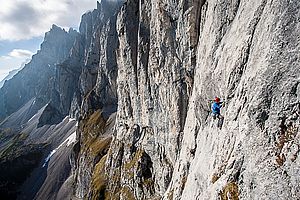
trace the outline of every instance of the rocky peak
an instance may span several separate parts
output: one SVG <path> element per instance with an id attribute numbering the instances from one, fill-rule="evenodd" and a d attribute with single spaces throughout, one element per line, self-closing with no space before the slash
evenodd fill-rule
<path id="1" fill-rule="evenodd" d="M 70 29 L 69 27 L 68 33 L 71 34 L 77 34 L 78 32 L 74 29 L 71 27 Z"/>
<path id="2" fill-rule="evenodd" d="M 52 25 L 49 32 L 47 33 L 56 32 L 63 32 L 61 31 L 65 32 L 64 29 L 63 29 L 55 24 L 52 24 Z"/>
<path id="3" fill-rule="evenodd" d="M 92 37 L 91 33 L 96 31 L 97 28 L 101 26 L 101 23 L 107 22 L 109 17 L 113 15 L 115 15 L 123 1 L 114 1 L 101 0 L 101 2 L 97 1 L 97 8 L 92 11 L 89 11 L 82 15 L 82 16 L 79 28 L 79 32 L 83 35 L 84 35 L 87 42 L 90 42 L 91 37 Z"/>
<path id="4" fill-rule="evenodd" d="M 32 56 L 32 60 L 21 70 L 1 88 L 0 99 L 0 118 L 5 117 L 16 111 L 28 101 L 34 97 L 37 97 L 43 100 L 46 105 L 54 96 L 54 85 L 56 73 L 56 65 L 62 62 L 70 56 L 70 52 L 75 41 L 79 34 L 73 32 L 69 33 L 54 24 L 50 31 L 46 33 L 40 50 L 36 54 Z"/>
<path id="5" fill-rule="evenodd" d="M 63 29 L 53 24 L 52 27 L 49 32 L 45 33 L 44 41 L 41 45 L 41 50 L 39 51 L 43 56 L 48 57 L 53 57 L 54 59 L 58 58 L 57 63 L 61 62 L 66 58 L 69 56 L 70 50 L 74 43 L 75 39 L 79 34 L 75 31 L 74 30 L 67 32 Z"/>
<path id="6" fill-rule="evenodd" d="M 66 37 L 67 33 L 65 30 L 58 26 L 54 24 L 53 24 L 50 30 L 47 32 L 45 34 L 43 43 L 50 41 L 54 41 L 55 39 L 55 38 Z"/>

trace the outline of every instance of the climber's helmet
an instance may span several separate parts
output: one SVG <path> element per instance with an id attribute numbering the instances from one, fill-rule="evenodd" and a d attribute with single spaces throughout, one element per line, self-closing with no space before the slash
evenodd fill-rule
<path id="1" fill-rule="evenodd" d="M 215 100 L 213 100 L 217 103 L 219 103 L 220 102 L 220 98 L 219 97 L 215 97 Z"/>

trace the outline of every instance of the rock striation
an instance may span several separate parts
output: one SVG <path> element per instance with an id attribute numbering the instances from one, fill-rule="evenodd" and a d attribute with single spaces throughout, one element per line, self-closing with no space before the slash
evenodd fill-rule
<path id="1" fill-rule="evenodd" d="M 118 110 L 114 136 L 108 156 L 106 169 L 111 180 L 108 184 L 108 198 L 133 199 L 270 199 L 299 199 L 299 182 L 297 174 L 299 170 L 298 150 L 299 126 L 299 100 L 297 96 L 299 77 L 299 30 L 299 3 L 288 1 L 280 2 L 261 1 L 252 2 L 234 1 L 230 2 L 210 1 L 189 2 L 185 1 L 178 2 L 136 1 L 127 1 L 119 13 L 117 24 L 120 44 L 118 52 Z M 218 95 L 226 102 L 222 111 L 226 121 L 220 131 L 211 116 L 209 101 Z"/>
<path id="2" fill-rule="evenodd" d="M 115 129 L 116 130 L 108 157 L 107 168 L 109 175 L 113 180 L 108 186 L 109 198 L 118 198 L 125 199 L 129 196 L 136 199 L 148 198 L 153 199 L 161 197 L 167 189 L 172 177 L 174 166 L 181 148 L 181 140 L 187 113 L 188 102 L 193 84 L 193 79 L 195 64 L 195 52 L 197 41 L 197 33 L 194 27 L 194 18 L 198 9 L 197 4 L 184 7 L 174 2 L 148 1 L 141 2 L 132 0 L 127 2 L 121 9 L 118 16 L 117 26 L 120 44 L 118 51 L 118 110 Z"/>
<path id="3" fill-rule="evenodd" d="M 297 174 L 299 170 L 298 147 L 299 141 L 299 92 L 298 88 L 299 78 L 299 32 L 299 3 L 290 1 L 261 1 L 253 2 L 237 1 L 222 3 L 218 1 L 211 1 L 205 6 L 206 14 L 203 19 L 199 42 L 193 92 L 190 102 L 188 114 L 185 126 L 181 152 L 175 167 L 172 181 L 164 198 L 168 200 L 168 195 L 172 195 L 174 199 L 299 199 L 299 180 Z M 225 120 L 221 130 L 216 129 L 214 122 L 207 112 L 207 101 L 215 95 L 220 96 L 225 100 L 225 106 L 222 110 Z"/>
<path id="4" fill-rule="evenodd" d="M 97 198 L 102 195 L 101 192 L 103 184 L 96 180 L 99 175 L 97 170 L 102 170 L 111 139 L 112 131 L 112 127 L 115 121 L 115 114 L 117 107 L 117 64 L 115 52 L 118 46 L 118 39 L 116 28 L 116 24 L 117 12 L 123 2 L 100 1 L 102 2 L 97 4 L 97 9 L 84 14 L 80 25 L 80 33 L 84 36 L 83 43 L 85 47 L 85 59 L 83 69 L 80 78 L 80 100 L 73 104 L 78 106 L 73 107 L 74 110 L 80 111 L 78 115 L 80 119 L 78 133 L 79 141 L 77 145 L 81 147 L 76 151 L 75 156 L 73 169 L 75 174 L 75 196 L 79 198 Z"/>

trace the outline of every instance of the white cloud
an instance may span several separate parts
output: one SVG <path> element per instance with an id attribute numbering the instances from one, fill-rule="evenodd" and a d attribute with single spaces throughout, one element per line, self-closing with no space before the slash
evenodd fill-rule
<path id="1" fill-rule="evenodd" d="M 0 59 L 0 81 L 6 76 L 7 76 L 9 72 L 15 69 L 19 69 L 19 68 L 24 66 L 24 65 L 30 61 L 30 59 L 25 57 L 20 58 L 20 57 L 17 58 L 9 56 L 1 56 Z"/>
<path id="2" fill-rule="evenodd" d="M 27 50 L 19 49 L 15 49 L 13 50 L 8 54 L 10 57 L 17 58 L 27 58 L 32 56 L 33 54 L 33 52 Z"/>
<path id="3" fill-rule="evenodd" d="M 13 41 L 32 38 L 32 37 L 39 36 L 43 35 L 46 31 L 48 31 L 52 24 L 55 24 L 62 27 L 77 27 L 80 21 L 81 15 L 88 10 L 96 8 L 96 0 L 29 0 L 31 1 L 23 0 L 0 0 L 0 22 L 1 26 L 0 33 L 0 40 L 8 40 Z"/>
<path id="4" fill-rule="evenodd" d="M 9 56 L 1 56 L 0 59 L 7 60 L 11 59 L 13 57 Z"/>
<path id="5" fill-rule="evenodd" d="M 27 63 L 29 62 L 31 57 L 34 54 L 31 51 L 22 49 L 14 49 L 6 55 L 2 56 L 0 56 L 0 80 L 8 74 L 10 70 L 16 69 L 22 67 Z"/>

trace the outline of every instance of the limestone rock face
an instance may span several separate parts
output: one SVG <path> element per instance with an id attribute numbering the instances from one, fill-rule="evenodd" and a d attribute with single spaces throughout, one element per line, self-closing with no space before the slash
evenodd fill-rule
<path id="1" fill-rule="evenodd" d="M 115 128 L 116 130 L 108 156 L 107 166 L 108 174 L 111 180 L 108 184 L 109 198 L 118 198 L 125 199 L 129 196 L 136 199 L 157 198 L 163 195 L 171 180 L 174 166 L 181 147 L 181 140 L 187 113 L 188 102 L 193 84 L 193 76 L 195 64 L 195 51 L 197 43 L 197 32 L 194 26 L 195 17 L 199 5 L 192 2 L 184 7 L 180 2 L 164 1 L 142 1 L 128 0 L 118 13 L 117 27 L 120 45 L 117 53 L 118 69 L 118 110 Z"/>
<path id="2" fill-rule="evenodd" d="M 84 47 L 84 52 L 83 56 L 84 60 L 82 70 L 80 77 L 80 89 L 79 98 L 73 100 L 71 109 L 77 112 L 80 119 L 78 133 L 78 144 L 80 147 L 73 160 L 74 164 L 73 166 L 75 182 L 74 195 L 78 198 L 91 198 L 98 199 L 102 190 L 100 185 L 105 183 L 98 183 L 99 170 L 101 169 L 100 173 L 104 173 L 104 164 L 106 159 L 106 155 L 111 141 L 112 130 L 115 120 L 115 114 L 117 107 L 117 87 L 116 83 L 117 77 L 117 71 L 116 50 L 118 46 L 118 39 L 116 25 L 117 12 L 123 2 L 102 1 L 97 4 L 97 9 L 83 15 L 80 27 L 80 32 L 82 36 L 82 43 Z"/>
<path id="3" fill-rule="evenodd" d="M 192 96 L 190 100 L 180 155 L 175 165 L 172 180 L 164 199 L 168 199 L 171 195 L 175 199 L 299 199 L 299 194 L 299 147 L 299 78 L 300 74 L 299 61 L 299 25 L 300 3 L 293 1 L 266 1 L 262 0 L 249 2 L 245 1 L 233 1 L 229 2 L 209 1 L 205 3 L 205 14 L 201 19 L 201 30 L 198 44 L 197 59 Z M 208 111 L 209 107 L 208 100 L 218 95 L 226 102 L 221 112 L 225 119 L 222 129 L 218 129 Z"/>
<path id="4" fill-rule="evenodd" d="M 105 110 L 111 108 L 115 113 L 116 109 L 117 99 L 116 89 L 117 67 L 115 51 L 118 45 L 118 42 L 116 28 L 116 18 L 117 12 L 122 2 L 106 1 L 100 1 L 102 2 L 97 4 L 97 9 L 95 9 L 91 12 L 86 13 L 82 16 L 82 20 L 80 26 L 80 32 L 82 35 L 82 42 L 84 46 L 84 52 L 83 56 L 84 60 L 83 66 L 83 70 L 80 76 L 80 87 L 81 97 L 84 97 L 80 103 L 82 111 L 81 115 L 86 115 L 90 110 L 94 111 L 100 108 Z M 107 111 L 110 113 L 113 111 Z"/>
<path id="5" fill-rule="evenodd" d="M 111 180 L 108 184 L 108 198 L 133 199 L 153 199 L 162 197 L 167 199 L 299 199 L 299 137 L 299 100 L 298 95 L 299 75 L 299 3 L 294 1 L 272 2 L 263 0 L 254 2 L 236 1 L 227 2 L 223 1 L 141 1 L 128 0 L 118 14 L 117 27 L 120 45 L 118 51 L 118 108 L 115 134 L 109 151 L 106 170 Z M 216 96 L 220 96 L 225 102 L 222 114 L 226 118 L 221 130 L 216 127 L 216 123 L 210 115 L 210 101 Z"/>

